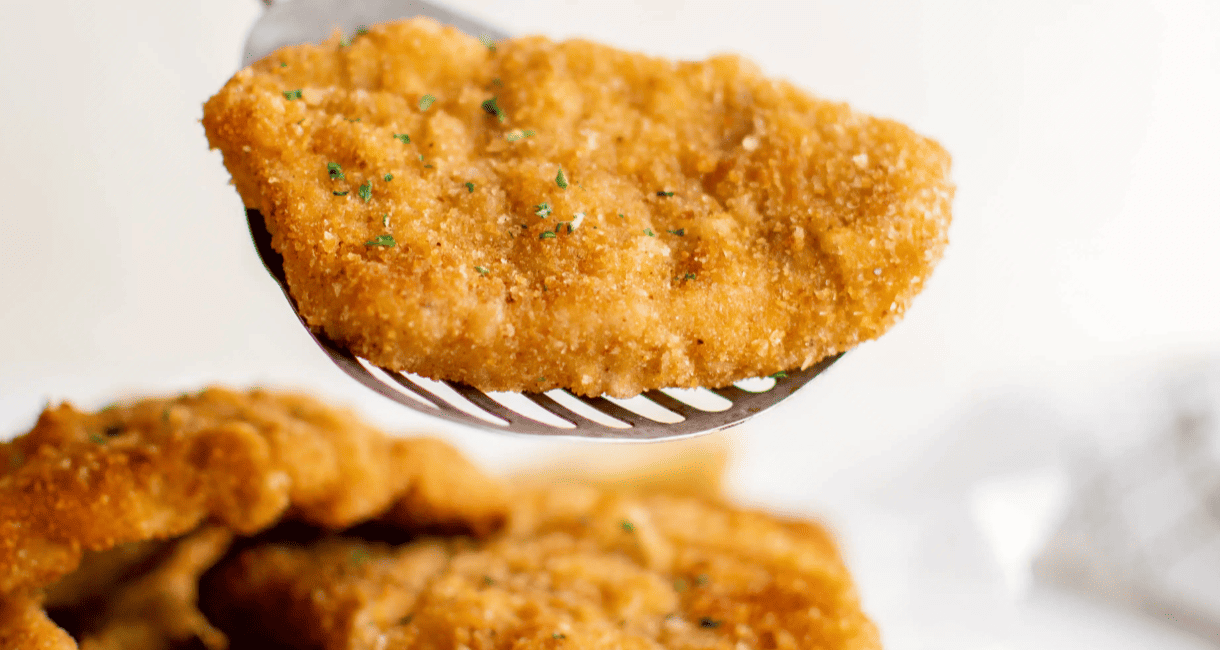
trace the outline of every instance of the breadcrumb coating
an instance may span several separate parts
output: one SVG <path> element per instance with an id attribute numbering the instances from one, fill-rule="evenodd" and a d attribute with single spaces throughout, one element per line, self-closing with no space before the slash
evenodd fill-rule
<path id="1" fill-rule="evenodd" d="M 45 587 L 76 568 L 84 551 L 104 551 L 127 543 L 178 537 L 209 521 L 243 535 L 258 532 L 285 517 L 334 530 L 376 517 L 412 527 L 487 533 L 502 524 L 506 512 L 500 488 L 444 443 L 426 439 L 394 439 L 366 425 L 349 412 L 330 408 L 306 396 L 256 390 L 244 393 L 214 388 L 172 399 L 149 399 L 85 414 L 65 404 L 45 410 L 32 431 L 0 446 L 0 597 Z"/>
<path id="2" fill-rule="evenodd" d="M 880 648 L 876 629 L 860 610 L 852 582 L 827 534 L 819 526 L 734 508 L 712 500 L 652 493 L 632 495 L 590 487 L 550 485 L 516 493 L 509 527 L 483 543 L 430 539 L 398 546 L 335 537 L 312 545 L 270 544 L 248 549 L 218 568 L 213 586 L 216 624 L 253 647 L 281 644 L 289 648 L 415 650 L 531 650 L 577 648 L 584 650 L 734 650 L 742 648 L 856 650 Z"/>
<path id="3" fill-rule="evenodd" d="M 735 55 L 675 63 L 584 41 L 553 42 L 540 36 L 501 41 L 493 48 L 424 17 L 370 28 L 351 39 L 285 48 L 236 74 L 204 107 L 203 124 L 211 146 L 220 150 L 245 204 L 264 216 L 299 311 L 310 326 L 378 365 L 491 390 L 536 391 L 565 387 L 581 394 L 627 396 L 656 387 L 711 387 L 809 365 L 880 335 L 897 321 L 926 281 L 946 245 L 952 194 L 949 156 L 938 144 L 895 122 L 868 116 L 763 76 L 756 67 Z"/>

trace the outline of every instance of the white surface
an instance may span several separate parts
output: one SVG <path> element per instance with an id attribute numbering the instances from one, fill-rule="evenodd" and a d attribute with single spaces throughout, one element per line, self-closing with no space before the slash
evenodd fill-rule
<path id="1" fill-rule="evenodd" d="M 787 405 L 731 434 L 740 454 L 733 487 L 745 499 L 774 506 L 825 509 L 840 526 L 866 601 L 893 648 L 1200 647 L 1197 642 L 1161 627 L 1054 597 L 1013 600 L 964 497 L 890 509 L 858 495 L 892 494 L 900 476 L 933 483 L 931 465 L 912 465 L 906 449 L 946 450 L 947 463 L 955 457 L 954 423 L 978 400 L 1022 384 L 1065 396 L 1096 379 L 1220 349 L 1220 5 L 1213 2 L 784 2 L 457 0 L 448 4 L 516 33 L 581 36 L 670 56 L 701 57 L 724 49 L 739 52 L 816 93 L 907 122 L 951 150 L 958 191 L 950 252 L 905 322 L 883 340 L 863 346 Z M 369 396 L 330 366 L 299 326 L 250 247 L 240 204 L 216 153 L 208 151 L 199 122 L 201 103 L 234 72 L 248 27 L 261 11 L 256 0 L 179 3 L 123 0 L 110 3 L 8 3 L 0 57 L 0 170 L 0 432 L 15 433 L 28 425 L 45 400 L 67 399 L 92 408 L 124 393 L 187 389 L 208 382 L 305 386 L 356 405 L 387 427 L 438 429 L 489 467 L 503 470 L 587 445 L 507 438 L 444 427 Z M 1002 427 L 978 435 L 1020 457 L 1026 429 Z M 980 481 L 999 468 L 950 465 Z M 963 535 L 946 548 L 935 544 L 949 528 Z"/>

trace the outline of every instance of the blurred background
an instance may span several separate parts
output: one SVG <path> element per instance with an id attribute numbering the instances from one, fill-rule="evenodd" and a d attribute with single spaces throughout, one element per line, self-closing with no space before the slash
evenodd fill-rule
<path id="1" fill-rule="evenodd" d="M 1199 648 L 1220 646 L 1220 154 L 1220 3 L 1201 1 L 832 2 L 655 0 L 447 0 L 446 6 L 516 34 L 583 37 L 667 57 L 696 58 L 738 52 L 816 94 L 907 123 L 952 152 L 957 190 L 949 253 L 903 323 L 881 340 L 863 345 L 779 409 L 705 442 L 732 450 L 729 490 L 740 502 L 823 518 L 836 530 L 888 648 Z M 208 383 L 304 388 L 351 405 L 387 429 L 441 434 L 491 470 L 503 474 L 549 462 L 572 470 L 647 458 L 663 448 L 515 438 L 462 429 L 396 407 L 347 379 L 315 347 L 257 258 L 219 153 L 208 151 L 200 124 L 201 104 L 237 70 L 248 30 L 264 9 L 256 0 L 179 3 L 121 0 L 109 3 L 8 3 L 0 56 L 0 347 L 0 439 L 25 431 L 48 400 L 94 409 L 122 396 L 190 390 Z"/>

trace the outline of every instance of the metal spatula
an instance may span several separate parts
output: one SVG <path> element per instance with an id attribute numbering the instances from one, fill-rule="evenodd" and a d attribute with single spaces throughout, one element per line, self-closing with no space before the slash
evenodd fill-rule
<path id="1" fill-rule="evenodd" d="M 339 368 L 367 387 L 404 406 L 460 424 L 508 433 L 634 440 L 660 440 L 708 433 L 736 425 L 779 403 L 822 372 L 842 355 L 832 356 L 804 370 L 791 372 L 782 377 L 742 382 L 734 386 L 712 389 L 650 391 L 629 400 L 582 397 L 560 389 L 542 393 L 486 393 L 454 381 L 437 382 L 412 375 L 382 369 L 354 356 L 321 333 L 311 331 L 315 341 Z M 428 16 L 472 35 L 501 39 L 507 34 L 445 9 L 414 0 L 379 0 L 359 4 L 344 0 L 292 0 L 272 5 L 255 24 L 246 43 L 242 65 L 248 65 L 283 46 L 325 40 L 337 28 L 349 34 L 361 26 L 418 15 Z M 261 213 L 247 209 L 249 227 L 260 257 L 296 311 L 296 304 L 288 290 L 281 255 L 274 250 Z"/>

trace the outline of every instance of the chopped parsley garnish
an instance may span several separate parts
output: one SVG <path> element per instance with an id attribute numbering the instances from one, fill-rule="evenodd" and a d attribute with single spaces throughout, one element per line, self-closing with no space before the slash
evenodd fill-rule
<path id="1" fill-rule="evenodd" d="M 280 66 L 281 68 L 285 68 L 289 65 L 285 62 L 280 62 Z"/>
<path id="2" fill-rule="evenodd" d="M 388 228 L 389 226 L 390 217 L 388 213 L 384 214 L 382 218 L 383 226 L 384 227 Z"/>
<path id="3" fill-rule="evenodd" d="M 340 47 L 346 47 L 351 45 L 352 41 L 352 37 L 346 37 L 341 39 L 339 43 Z"/>
<path id="4" fill-rule="evenodd" d="M 345 190 L 346 191 L 333 191 L 332 194 L 336 196 L 345 196 L 349 194 L 349 191 Z"/>
<path id="5" fill-rule="evenodd" d="M 383 177 L 384 181 L 388 182 L 392 181 L 394 177 L 392 173 L 386 173 Z"/>
<path id="6" fill-rule="evenodd" d="M 354 123 L 357 122 L 361 122 L 363 118 L 346 118 L 345 117 L 346 121 Z"/>
<path id="7" fill-rule="evenodd" d="M 468 189 L 468 193 L 473 193 L 475 188 L 475 185 L 471 182 L 466 182 L 464 186 Z"/>
<path id="8" fill-rule="evenodd" d="M 556 236 L 554 232 L 548 230 L 541 233 L 539 239 L 544 239 L 555 238 Z"/>
<path id="9" fill-rule="evenodd" d="M 364 243 L 365 246 L 374 246 L 393 247 L 396 243 L 392 235 L 386 234 L 379 235 L 372 240 Z"/>
<path id="10" fill-rule="evenodd" d="M 697 586 L 704 586 L 709 583 L 710 579 L 708 575 L 704 573 L 697 576 L 695 582 Z"/>
<path id="11" fill-rule="evenodd" d="M 367 34 L 369 30 L 366 26 L 358 26 L 356 30 L 356 35 L 361 36 Z"/>
<path id="12" fill-rule="evenodd" d="M 405 133 L 399 134 L 393 134 L 392 137 L 401 141 L 405 144 L 411 142 L 409 135 Z"/>
<path id="13" fill-rule="evenodd" d="M 423 162 L 424 160 L 424 156 L 423 154 L 419 154 L 418 157 L 420 162 Z"/>
<path id="14" fill-rule="evenodd" d="M 701 617 L 699 621 L 700 627 L 704 628 L 713 629 L 719 627 L 722 623 L 722 621 L 704 616 L 706 617 Z"/>
<path id="15" fill-rule="evenodd" d="M 546 377 L 544 376 L 540 376 L 536 381 L 540 383 L 546 381 Z M 545 288 L 545 282 L 544 284 L 544 290 Z"/>
<path id="16" fill-rule="evenodd" d="M 649 228 L 646 228 L 642 230 L 644 234 L 651 237 L 655 237 L 656 236 L 654 232 Z"/>
<path id="17" fill-rule="evenodd" d="M 675 591 L 682 592 L 686 590 L 688 585 L 685 579 L 681 578 L 676 578 L 674 581 L 674 587 Z"/>
<path id="18" fill-rule="evenodd" d="M 679 228 L 681 229 L 673 230 L 668 230 L 669 233 L 678 236 L 684 236 L 685 232 L 684 228 Z"/>
<path id="19" fill-rule="evenodd" d="M 557 175 L 555 179 L 557 186 L 561 189 L 566 189 L 568 186 L 568 182 L 563 172 L 562 167 L 559 167 Z"/>
<path id="20" fill-rule="evenodd" d="M 474 269 L 481 275 L 487 275 L 490 271 L 484 267 L 480 266 L 475 266 Z"/>
<path id="21" fill-rule="evenodd" d="M 623 213 L 618 213 L 618 217 L 621 218 L 625 218 L 625 217 Z"/>
<path id="22" fill-rule="evenodd" d="M 655 194 L 659 197 L 670 197 L 674 196 L 674 192 L 670 191 L 659 191 Z"/>
<path id="23" fill-rule="evenodd" d="M 437 98 L 430 94 L 425 94 L 420 98 L 419 103 L 419 109 L 422 111 L 427 111 L 433 104 Z"/>
<path id="24" fill-rule="evenodd" d="M 426 169 L 430 169 L 434 167 L 432 164 L 425 164 L 424 167 Z"/>
<path id="25" fill-rule="evenodd" d="M 689 273 L 686 273 L 683 279 L 686 280 L 693 280 L 697 278 L 696 274 L 692 272 L 687 272 Z"/>
<path id="26" fill-rule="evenodd" d="M 371 200 L 371 192 L 372 180 L 368 180 L 358 188 L 358 196 L 366 203 Z"/>
<path id="27" fill-rule="evenodd" d="M 535 214 L 539 217 L 544 219 L 550 216 L 552 212 L 552 210 L 548 203 L 542 203 L 535 206 Z"/>
<path id="28" fill-rule="evenodd" d="M 785 371 L 780 371 L 768 376 L 771 378 L 776 379 L 788 378 L 788 376 Z"/>
<path id="29" fill-rule="evenodd" d="M 484 574 L 483 579 L 484 584 L 489 586 L 495 584 L 495 580 L 489 576 Z"/>
<path id="30" fill-rule="evenodd" d="M 505 139 L 511 142 L 519 141 L 532 136 L 535 135 L 535 131 L 531 130 L 526 130 L 522 131 L 513 131 L 505 135 Z"/>
<path id="31" fill-rule="evenodd" d="M 500 78 L 498 76 L 497 78 L 493 78 L 492 83 L 496 86 L 502 86 L 502 82 Z"/>
<path id="32" fill-rule="evenodd" d="M 345 179 L 345 176 L 340 165 L 334 162 L 328 162 L 327 167 L 331 180 L 341 180 Z"/>
<path id="33" fill-rule="evenodd" d="M 629 521 L 623 520 L 620 525 L 623 530 L 630 533 L 635 531 L 635 527 L 633 523 Z"/>
<path id="34" fill-rule="evenodd" d="M 296 90 L 283 91 L 282 94 L 288 101 L 302 99 L 302 89 L 294 89 Z"/>
<path id="35" fill-rule="evenodd" d="M 561 640 L 566 639 L 566 635 L 562 633 L 556 632 L 552 634 L 552 639 Z"/>
<path id="36" fill-rule="evenodd" d="M 504 122 L 506 119 L 506 114 L 502 108 L 497 105 L 497 97 L 493 97 L 482 102 L 482 109 L 488 114 L 496 116 L 500 122 Z"/>
<path id="37" fill-rule="evenodd" d="M 105 444 L 106 442 L 105 438 L 97 434 L 91 434 L 89 438 L 90 441 L 96 444 Z"/>
<path id="38" fill-rule="evenodd" d="M 479 36 L 479 40 L 492 52 L 496 52 L 496 45 L 493 39 L 488 35 L 484 34 Z"/>
<path id="39" fill-rule="evenodd" d="M 171 407 L 167 407 L 162 410 L 161 417 L 162 422 L 167 422 L 170 420 L 171 412 Z"/>
<path id="40" fill-rule="evenodd" d="M 366 562 L 370 559 L 370 555 L 367 550 L 358 548 L 351 551 L 350 558 L 352 563 L 358 566 Z"/>

